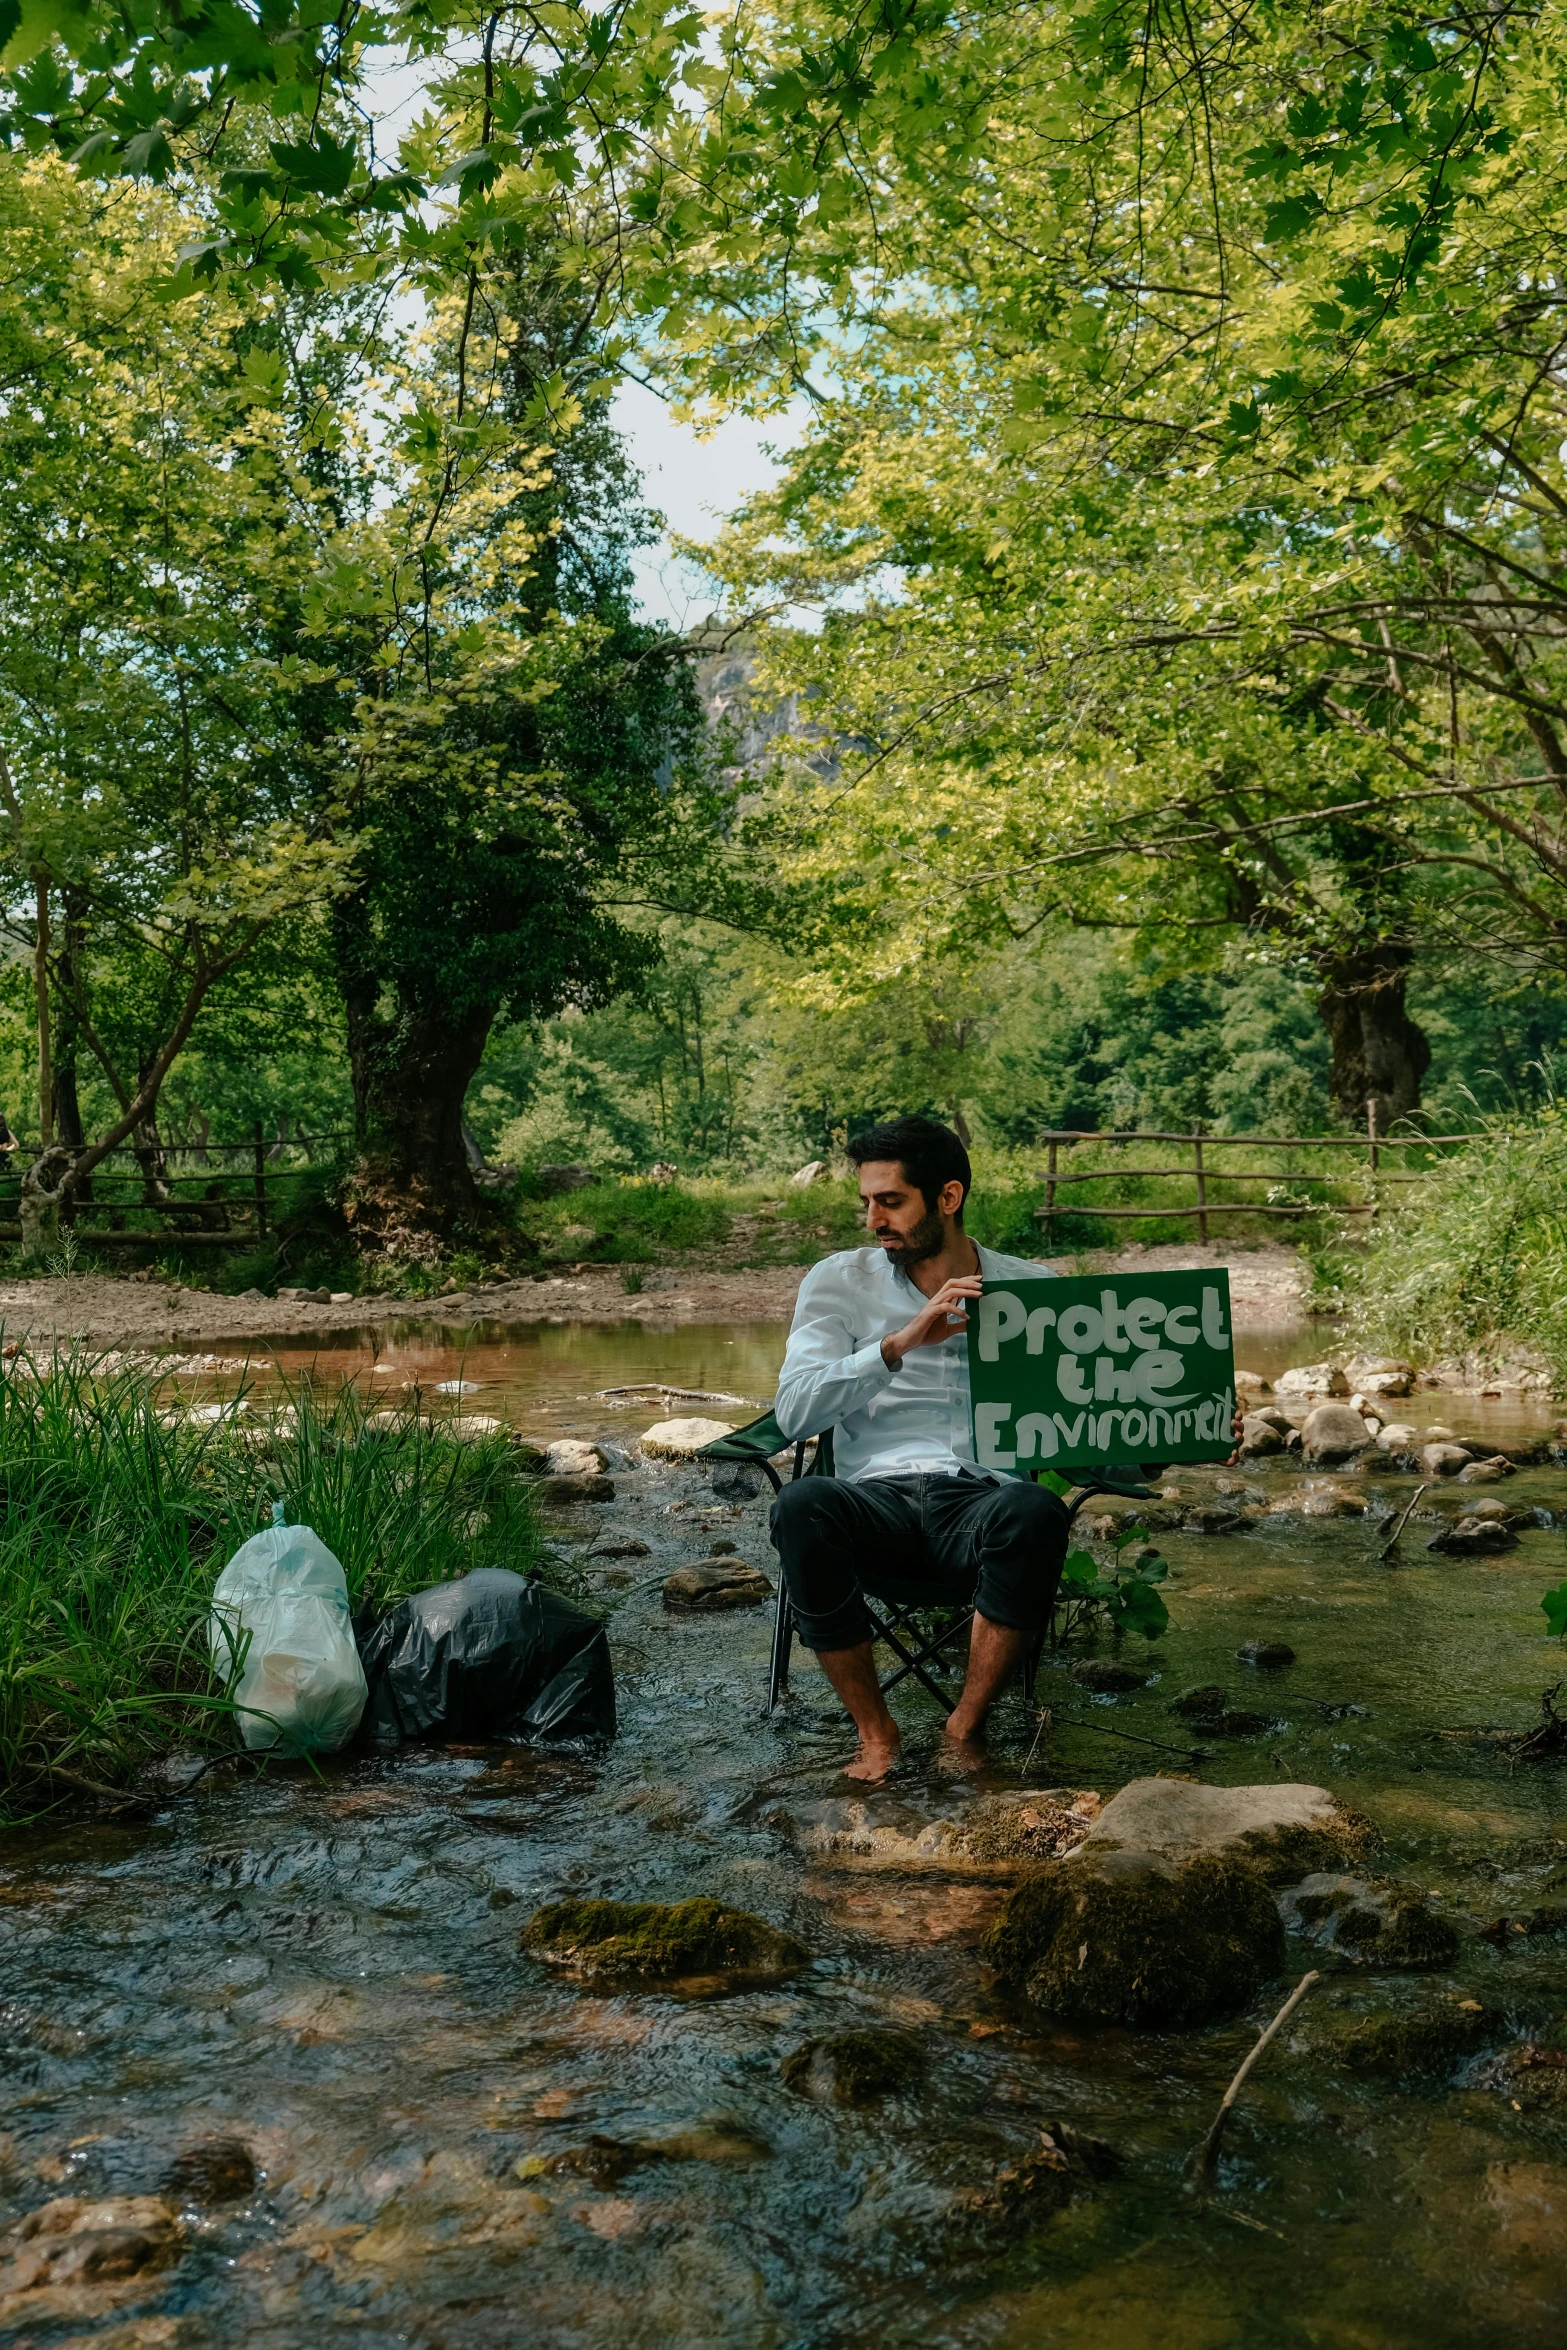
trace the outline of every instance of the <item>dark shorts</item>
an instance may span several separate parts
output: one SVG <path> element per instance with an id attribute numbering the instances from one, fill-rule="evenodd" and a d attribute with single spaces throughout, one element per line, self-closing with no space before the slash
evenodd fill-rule
<path id="1" fill-rule="evenodd" d="M 801 1638 L 814 1651 L 857 1646 L 873 1637 L 861 1590 L 897 1597 L 900 1585 L 942 1586 L 941 1596 L 974 1604 L 979 1614 L 1000 1627 L 1038 1632 L 1048 1620 L 1066 1549 L 1069 1522 L 1062 1501 L 1046 1487 L 967 1472 L 954 1475 L 914 1474 L 845 1483 L 826 1477 L 801 1478 L 785 1487 L 771 1509 L 771 1534 Z"/>

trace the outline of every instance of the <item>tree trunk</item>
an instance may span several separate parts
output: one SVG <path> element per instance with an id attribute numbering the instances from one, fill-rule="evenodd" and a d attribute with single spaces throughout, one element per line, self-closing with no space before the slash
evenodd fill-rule
<path id="1" fill-rule="evenodd" d="M 1407 948 L 1379 941 L 1323 965 L 1324 986 L 1317 1007 L 1331 1042 L 1330 1092 L 1334 1108 L 1349 1126 L 1364 1128 L 1368 1102 L 1375 1102 L 1377 1131 L 1384 1134 L 1419 1107 L 1421 1082 L 1431 1062 L 1431 1047 L 1423 1031 L 1407 1013 L 1405 1001 L 1410 954 Z"/>
<path id="2" fill-rule="evenodd" d="M 78 1090 L 78 1058 L 81 1036 L 76 990 L 82 986 L 85 934 L 80 891 L 67 886 L 62 895 L 64 917 L 61 961 L 64 980 L 55 1017 L 51 1072 L 54 1134 L 58 1142 L 76 1155 L 86 1147 Z M 77 1203 L 93 1203 L 93 1182 L 89 1176 L 67 1194 L 63 1211 L 65 1223 L 73 1223 Z"/>
<path id="3" fill-rule="evenodd" d="M 456 1230 L 479 1212 L 480 1200 L 464 1140 L 463 1104 L 495 1017 L 490 1005 L 453 1017 L 428 1004 L 387 1019 L 369 988 L 345 993 L 348 1047 L 355 1103 L 357 1164 L 345 1194 L 345 1214 L 360 1248 L 407 1261 L 434 1263 Z"/>

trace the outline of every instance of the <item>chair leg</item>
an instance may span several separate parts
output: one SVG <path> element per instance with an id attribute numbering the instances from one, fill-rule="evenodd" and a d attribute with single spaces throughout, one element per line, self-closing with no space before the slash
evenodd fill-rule
<path id="1" fill-rule="evenodd" d="M 776 1595 L 768 1700 L 764 1719 L 771 1716 L 781 1696 L 788 1693 L 789 1669 L 794 1626 L 794 1612 L 781 1578 Z"/>

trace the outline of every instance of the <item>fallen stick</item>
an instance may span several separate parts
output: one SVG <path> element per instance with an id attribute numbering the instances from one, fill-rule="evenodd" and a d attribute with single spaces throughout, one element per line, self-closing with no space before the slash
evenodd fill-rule
<path id="1" fill-rule="evenodd" d="M 1421 1483 L 1400 1517 L 1392 1535 L 1379 1553 L 1379 1563 L 1385 1561 L 1397 1546 L 1403 1531 L 1415 1507 L 1425 1491 L 1429 1489 L 1428 1483 Z"/>
<path id="2" fill-rule="evenodd" d="M 1318 1970 L 1307 1973 L 1257 2040 L 1232 2079 L 1213 2123 L 1194 2160 L 1193 2177 L 1198 2184 L 1205 2184 L 1211 2175 L 1227 2120 L 1241 2088 L 1258 2059 L 1315 1983 L 1321 1979 Z"/>
<path id="3" fill-rule="evenodd" d="M 1058 1717 L 1062 1722 L 1130 1742 L 1150 1747 L 1158 1751 L 1182 1756 L 1189 1760 L 1206 1760 L 1206 1750 L 1175 1745 L 1127 1732 L 1078 1716 L 1062 1713 Z"/>

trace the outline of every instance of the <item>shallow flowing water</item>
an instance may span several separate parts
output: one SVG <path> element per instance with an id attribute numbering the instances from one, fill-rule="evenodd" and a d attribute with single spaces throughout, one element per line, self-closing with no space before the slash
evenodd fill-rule
<path id="1" fill-rule="evenodd" d="M 622 1730 L 599 1759 L 433 1750 L 201 1783 L 147 1825 L 45 1828 L 0 1845 L 5 2218 L 67 2193 L 95 2198 L 154 2191 L 178 2150 L 210 2134 L 244 2141 L 262 2175 L 236 2203 L 190 2206 L 184 2255 L 162 2275 L 83 2288 L 77 2302 L 0 2309 L 26 2343 L 141 2345 L 630 2346 L 1059 2345 L 1068 2350 L 1230 2350 L 1559 2343 L 1567 2310 L 1567 2108 L 1522 2112 L 1483 2065 L 1424 2086 L 1352 2079 L 1312 2039 L 1334 2020 L 1462 1997 L 1497 2013 L 1493 2044 L 1567 2036 L 1567 1938 L 1496 1950 L 1475 1928 L 1567 1894 L 1567 1765 L 1522 1769 L 1445 1730 L 1530 1721 L 1563 1660 L 1544 1639 L 1539 1596 L 1567 1572 L 1567 1538 L 1546 1522 L 1501 1557 L 1458 1562 L 1425 1551 L 1437 1521 L 1411 1523 L 1395 1567 L 1376 1558 L 1412 1480 L 1365 1474 L 1371 1517 L 1283 1518 L 1223 1537 L 1169 1534 L 1171 1633 L 1147 1655 L 1159 1678 L 1135 1696 L 1094 1700 L 1047 1658 L 1040 1693 L 1057 1715 L 1046 1734 L 1017 1695 L 997 1715 L 991 1784 L 1112 1789 L 1148 1769 L 1194 1770 L 1209 1783 L 1312 1780 L 1374 1817 L 1390 1846 L 1380 1868 L 1433 1894 L 1464 1931 L 1460 1963 L 1439 1977 L 1374 1974 L 1292 1944 L 1290 1968 L 1326 1976 L 1244 2091 L 1208 2201 L 1185 2184 L 1190 2155 L 1282 1985 L 1236 2022 L 1179 2036 L 1059 2031 L 998 1994 L 974 1947 L 1004 1888 L 831 1870 L 801 1857 L 789 1828 L 833 1788 L 846 1740 L 814 1667 L 798 1663 L 790 1706 L 762 1722 L 770 1610 L 681 1620 L 663 1612 L 658 1581 L 722 1536 L 766 1569 L 765 1505 L 719 1506 L 695 1470 L 659 1466 L 616 1477 L 617 1499 L 558 1520 L 595 1603 L 612 1612 Z M 584 1989 L 520 1950 L 518 1930 L 536 1905 L 566 1894 L 730 1900 L 796 1932 L 812 1961 L 794 1981 L 722 1996 Z M 480 1333 L 465 1362 L 531 1431 L 628 1434 L 654 1416 L 609 1411 L 593 1391 L 646 1378 L 766 1398 L 782 1333 L 554 1330 Z M 916 2088 L 865 2112 L 817 2105 L 783 2086 L 780 2060 L 805 2037 L 852 2023 L 896 2023 L 920 2036 L 925 2072 Z M 1068 2209 L 986 2232 L 955 2201 L 1031 2148 L 1051 2120 L 1112 2140 L 1128 2167 Z M 949 1815 L 970 1798 L 933 1771 L 937 1708 L 901 1692 L 910 1759 L 885 1801 Z M 1271 1720 L 1263 1735 L 1193 1747 L 1170 1696 L 1207 1680 Z M 1540 1468 L 1486 1491 L 1567 1519 L 1567 1471 Z M 382 1352 L 402 1377 L 448 1374 L 444 1340 L 410 1331 Z M 1286 1639 L 1297 1663 L 1265 1678 L 1236 1663 L 1241 1641 Z M 1424 1397 L 1410 1416 L 1478 1426 L 1474 1406 Z M 595 2185 L 590 2139 L 631 2150 Z M 1279 1467 L 1251 1481 L 1298 1497 L 1302 1473 Z M 617 1539 L 645 1541 L 647 1557 L 593 1558 Z"/>

